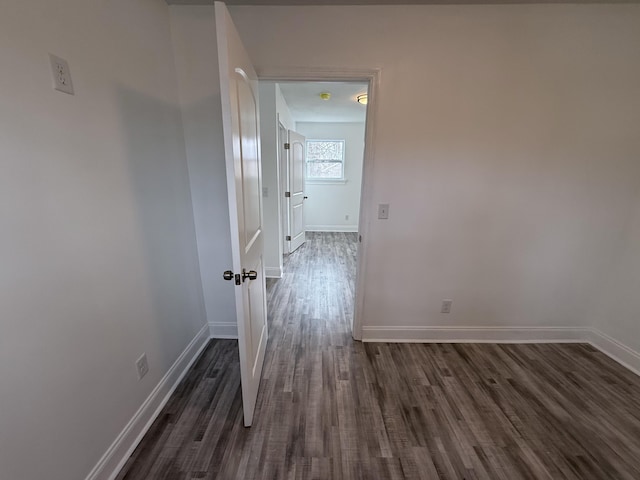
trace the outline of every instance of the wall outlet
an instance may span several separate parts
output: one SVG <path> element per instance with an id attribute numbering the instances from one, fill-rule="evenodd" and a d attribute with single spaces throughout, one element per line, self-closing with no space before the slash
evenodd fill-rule
<path id="1" fill-rule="evenodd" d="M 53 82 L 53 88 L 56 90 L 73 95 L 74 93 L 69 67 L 67 62 L 63 59 L 52 54 L 49 55 L 52 70 Z"/>
<path id="2" fill-rule="evenodd" d="M 446 314 L 450 313 L 451 312 L 452 304 L 452 300 L 448 299 L 442 300 L 441 313 Z"/>
<path id="3" fill-rule="evenodd" d="M 388 219 L 389 217 L 389 204 L 379 204 L 378 207 L 378 219 Z"/>
<path id="4" fill-rule="evenodd" d="M 139 359 L 136 362 L 137 371 L 139 380 L 141 379 L 148 373 L 149 369 L 146 353 L 143 353 Z"/>

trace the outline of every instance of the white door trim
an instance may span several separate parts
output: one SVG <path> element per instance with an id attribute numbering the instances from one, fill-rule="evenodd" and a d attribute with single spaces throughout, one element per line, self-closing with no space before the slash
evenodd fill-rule
<path id="1" fill-rule="evenodd" d="M 279 219 L 278 218 L 280 253 L 279 251 L 280 263 L 280 270 L 283 271 L 284 255 L 289 255 L 289 244 L 286 238 L 288 234 L 289 222 L 289 205 L 284 196 L 284 192 L 287 191 L 289 180 L 289 168 L 287 155 L 285 153 L 284 148 L 288 135 L 288 129 L 284 126 L 280 120 L 280 113 L 277 114 L 278 128 L 277 154 L 278 182 L 278 190 L 277 195 L 278 199 Z"/>
<path id="2" fill-rule="evenodd" d="M 362 315 L 364 304 L 364 278 L 366 278 L 367 254 L 367 243 L 373 213 L 372 190 L 369 179 L 373 179 L 374 163 L 374 143 L 377 107 L 377 95 L 379 90 L 381 71 L 380 67 L 368 68 L 304 67 L 285 66 L 277 67 L 255 67 L 259 80 L 280 81 L 345 81 L 364 82 L 368 83 L 368 99 L 363 168 L 360 209 L 358 228 L 363 241 L 359 244 L 358 251 L 356 279 L 356 290 L 354 302 L 354 315 L 352 327 L 352 337 L 357 340 L 362 340 L 362 328 L 363 322 Z"/>

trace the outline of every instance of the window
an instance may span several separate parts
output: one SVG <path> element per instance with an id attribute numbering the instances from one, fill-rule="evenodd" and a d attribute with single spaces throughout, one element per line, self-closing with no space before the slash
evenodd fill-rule
<path id="1" fill-rule="evenodd" d="M 344 180 L 344 160 L 345 144 L 344 140 L 306 140 L 306 159 L 307 165 L 306 178 L 310 180 L 318 180 L 323 181 L 340 180 Z"/>

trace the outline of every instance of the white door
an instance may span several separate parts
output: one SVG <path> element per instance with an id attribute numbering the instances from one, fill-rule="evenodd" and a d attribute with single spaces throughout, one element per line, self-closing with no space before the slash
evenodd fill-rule
<path id="1" fill-rule="evenodd" d="M 287 238 L 289 241 L 289 252 L 293 252 L 305 242 L 304 202 L 307 198 L 304 193 L 305 187 L 305 137 L 293 131 L 289 130 L 288 152 L 289 166 L 289 188 L 287 193 L 289 194 L 289 235 Z"/>
<path id="2" fill-rule="evenodd" d="M 251 426 L 258 393 L 267 340 L 266 303 L 266 293 L 263 263 L 263 240 L 262 199 L 257 76 L 246 52 L 225 5 L 216 1 L 215 9 L 221 89 L 223 124 L 231 230 L 233 271 L 225 272 L 225 277 L 235 283 L 235 288 L 244 420 L 245 426 Z"/>
<path id="3" fill-rule="evenodd" d="M 289 208 L 288 195 L 284 192 L 289 192 L 289 163 L 288 154 L 289 150 L 285 149 L 288 145 L 288 130 L 279 122 L 278 141 L 279 146 L 278 155 L 278 159 L 280 170 L 280 176 L 279 195 L 282 199 L 281 204 L 281 223 L 283 250 L 283 254 L 289 254 L 290 242 L 288 239 L 290 235 Z"/>

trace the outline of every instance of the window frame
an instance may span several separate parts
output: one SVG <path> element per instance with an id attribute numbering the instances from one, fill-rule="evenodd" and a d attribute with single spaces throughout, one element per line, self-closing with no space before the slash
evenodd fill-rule
<path id="1" fill-rule="evenodd" d="M 346 176 L 346 143 L 345 139 L 327 138 L 309 138 L 305 140 L 305 182 L 309 184 L 346 183 L 347 181 Z M 341 177 L 336 178 L 309 177 L 309 163 L 324 163 L 320 161 L 312 161 L 308 160 L 308 142 L 338 142 L 342 144 L 342 157 L 341 162 L 342 166 L 341 171 Z"/>

